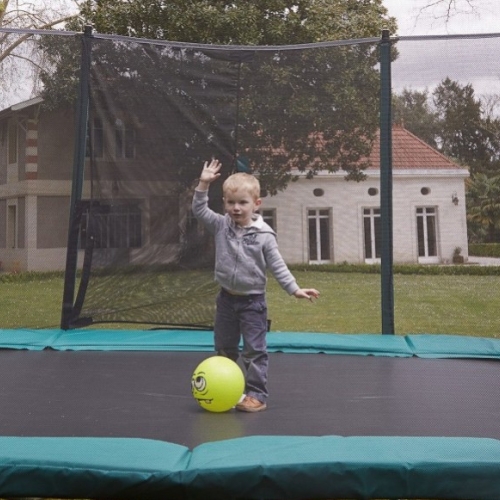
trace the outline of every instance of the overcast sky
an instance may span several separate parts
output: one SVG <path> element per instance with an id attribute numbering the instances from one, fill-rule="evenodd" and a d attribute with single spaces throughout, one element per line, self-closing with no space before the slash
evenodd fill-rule
<path id="1" fill-rule="evenodd" d="M 393 64 L 393 89 L 398 91 L 405 87 L 417 90 L 432 89 L 447 76 L 463 85 L 472 83 L 477 96 L 500 95 L 500 69 L 498 65 L 498 53 L 500 53 L 500 37 L 493 38 L 433 41 L 398 42 L 400 56 Z M 435 35 L 447 35 L 500 33 L 500 0 L 470 0 L 476 9 L 471 11 L 467 0 L 455 0 L 455 4 L 464 12 L 452 12 L 447 23 L 443 6 L 432 9 L 421 9 L 426 5 L 437 0 L 384 0 L 383 2 L 391 15 L 398 19 L 398 36 Z"/>
<path id="2" fill-rule="evenodd" d="M 500 33 L 500 0 L 471 0 L 475 8 L 470 8 L 468 0 L 455 0 L 458 11 L 452 11 L 450 19 L 446 23 L 446 8 L 449 0 L 443 0 L 440 5 L 427 9 L 422 9 L 429 4 L 436 3 L 436 0 L 383 0 L 383 4 L 388 10 L 390 15 L 397 18 L 399 30 L 397 34 L 401 36 L 455 34 L 490 33 Z"/>
<path id="3" fill-rule="evenodd" d="M 384 5 L 392 16 L 397 17 L 399 29 L 398 35 L 405 36 L 439 34 L 500 33 L 500 0 L 444 0 L 387 0 L 383 0 Z M 73 0 L 37 0 L 41 1 L 47 1 L 65 11 L 75 11 L 75 5 Z M 450 1 L 456 6 L 448 22 L 446 22 L 446 7 Z M 434 8 L 423 9 L 428 4 L 437 4 Z M 473 3 L 473 8 L 468 4 Z"/>

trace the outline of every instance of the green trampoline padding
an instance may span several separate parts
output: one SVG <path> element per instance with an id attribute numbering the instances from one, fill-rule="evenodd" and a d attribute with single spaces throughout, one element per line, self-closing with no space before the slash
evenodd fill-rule
<path id="1" fill-rule="evenodd" d="M 150 488 L 154 490 L 165 490 L 182 497 L 181 472 L 187 468 L 190 458 L 189 448 L 175 444 L 142 439 L 90 438 L 44 438 L 0 437 L 0 468 L 2 479 L 0 485 L 1 496 L 24 497 L 55 497 L 92 498 L 114 495 L 138 498 Z"/>
<path id="2" fill-rule="evenodd" d="M 403 336 L 370 334 L 352 334 L 271 332 L 268 336 L 268 347 L 270 352 L 342 354 L 349 355 L 370 355 L 404 357 L 441 358 L 482 358 L 495 359 L 500 358 L 500 340 L 465 336 L 439 335 L 428 335 L 424 334 Z M 49 348 L 56 350 L 79 350 L 188 351 L 209 352 L 213 351 L 213 332 L 207 331 L 166 330 L 147 331 L 125 330 L 33 330 L 27 329 L 11 330 L 0 330 L 0 348 L 38 350 Z"/>
<path id="3" fill-rule="evenodd" d="M 142 439 L 48 438 L 0 438 L 0 468 L 2 472 L 1 493 L 6 496 L 31 496 L 89 498 L 95 497 L 164 499 L 279 498 L 291 500 L 305 498 L 480 498 L 486 500 L 500 499 L 500 442 L 496 440 L 460 438 L 354 437 L 325 436 L 321 437 L 256 436 L 203 444 L 190 451 L 182 446 Z"/>

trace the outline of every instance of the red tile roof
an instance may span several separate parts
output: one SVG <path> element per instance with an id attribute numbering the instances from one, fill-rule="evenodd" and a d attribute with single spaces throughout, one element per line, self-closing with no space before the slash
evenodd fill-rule
<path id="1" fill-rule="evenodd" d="M 393 169 L 452 169 L 463 168 L 458 164 L 453 162 L 413 134 L 401 126 L 394 126 L 392 130 L 392 140 L 393 144 L 392 153 L 392 163 Z M 374 142 L 370 158 L 371 168 L 380 168 L 380 151 L 379 132 Z"/>

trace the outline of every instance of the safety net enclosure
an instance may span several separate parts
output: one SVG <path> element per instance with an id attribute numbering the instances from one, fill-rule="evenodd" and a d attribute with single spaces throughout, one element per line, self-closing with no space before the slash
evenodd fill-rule
<path id="1" fill-rule="evenodd" d="M 299 284 L 323 289 L 321 320 L 283 321 L 279 314 L 286 296 L 271 277 L 268 289 L 272 330 L 292 330 L 353 333 L 468 333 L 474 329 L 493 336 L 500 326 L 493 296 L 483 291 L 498 288 L 495 266 L 483 266 L 469 247 L 499 239 L 495 205 L 495 176 L 499 166 L 498 83 L 495 59 L 499 43 L 499 35 L 376 38 L 294 46 L 264 47 L 201 45 L 110 36 L 88 31 L 84 34 L 68 32 L 34 33 L 32 41 L 47 59 L 30 100 L 16 101 L 15 85 L 8 87 L 12 105 L 0 112 L 3 134 L 1 212 L 5 231 L 0 231 L 0 258 L 4 272 L 65 270 L 63 308 L 47 326 L 61 325 L 64 329 L 103 324 L 124 323 L 158 327 L 211 328 L 217 287 L 213 279 L 213 241 L 193 217 L 190 209 L 194 186 L 204 162 L 216 156 L 223 164 L 222 178 L 210 188 L 210 205 L 222 212 L 222 180 L 233 172 L 248 171 L 258 176 L 262 186 L 261 216 L 276 231 L 283 259 L 300 274 Z M 360 289 L 366 306 L 360 315 L 357 306 Z M 314 316 L 311 308 L 302 307 L 293 314 Z M 23 327 L 41 326 L 35 320 L 25 320 Z M 322 273 L 304 274 L 311 264 Z M 335 309 L 346 311 L 341 323 Z M 443 312 L 437 322 L 430 310 Z"/>
<path id="2" fill-rule="evenodd" d="M 88 138 L 81 199 L 75 202 L 74 239 L 68 243 L 85 250 L 86 259 L 80 286 L 80 298 L 62 321 L 69 327 L 90 323 L 120 321 L 191 327 L 206 327 L 212 324 L 215 287 L 212 276 L 213 249 L 210 237 L 190 214 L 193 189 L 205 161 L 216 158 L 223 163 L 222 178 L 210 191 L 211 206 L 219 212 L 222 208 L 221 182 L 230 174 L 239 171 L 252 172 L 259 176 L 264 195 L 273 195 L 284 189 L 301 171 L 311 177 L 328 165 L 355 179 L 361 176 L 378 129 L 378 40 L 289 47 L 248 47 L 204 46 L 106 37 L 98 34 L 84 38 L 86 50 L 83 67 L 88 69 Z M 276 228 L 274 211 L 264 209 L 263 216 Z"/>

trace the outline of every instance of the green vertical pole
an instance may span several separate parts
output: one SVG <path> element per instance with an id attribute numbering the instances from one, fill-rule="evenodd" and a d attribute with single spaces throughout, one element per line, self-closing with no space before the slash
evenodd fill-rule
<path id="1" fill-rule="evenodd" d="M 86 150 L 87 127 L 89 108 L 89 91 L 91 56 L 92 26 L 86 26 L 82 38 L 82 46 L 79 93 L 76 111 L 75 138 L 73 166 L 72 189 L 70 203 L 70 214 L 64 285 L 61 319 L 61 328 L 66 330 L 70 328 L 72 316 L 76 282 L 79 228 L 74 223 L 77 208 L 82 196 Z"/>
<path id="2" fill-rule="evenodd" d="M 391 43 L 389 30 L 383 30 L 380 46 L 380 192 L 381 214 L 381 295 L 382 334 L 395 334 L 394 319 L 393 257 L 393 224 L 392 201 L 392 143 L 391 100 L 392 95 L 391 82 Z"/>

